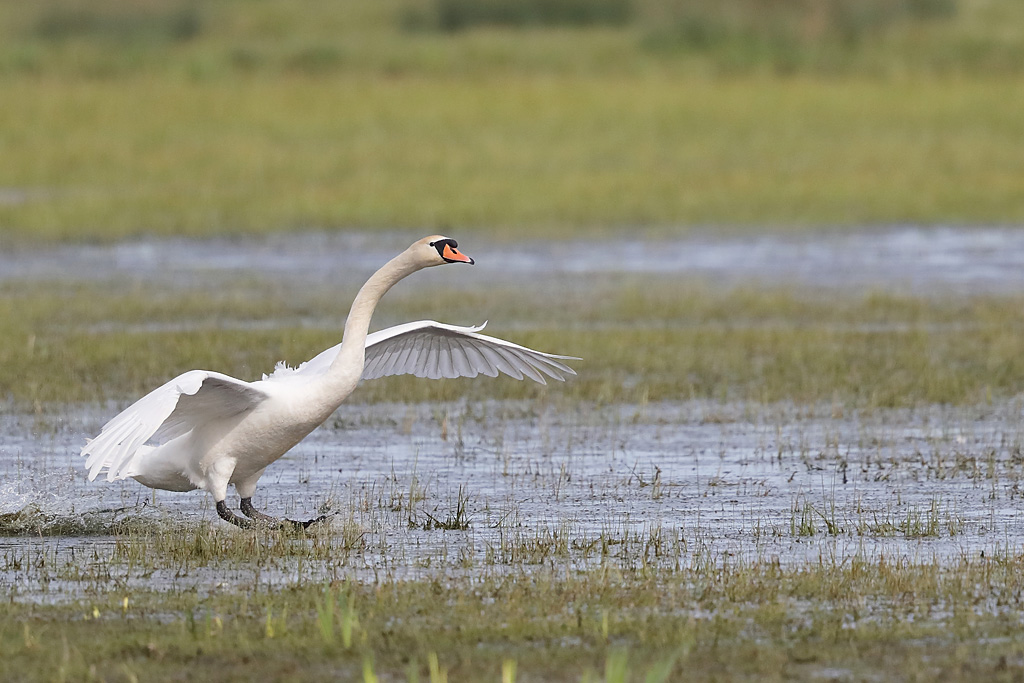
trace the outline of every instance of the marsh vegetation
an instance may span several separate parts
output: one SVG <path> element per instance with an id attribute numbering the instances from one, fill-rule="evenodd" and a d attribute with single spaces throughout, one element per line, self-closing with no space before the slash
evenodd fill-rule
<path id="1" fill-rule="evenodd" d="M 330 524 L 306 534 L 226 529 L 201 495 L 153 493 L 132 482 L 101 486 L 85 482 L 76 455 L 83 439 L 128 401 L 182 369 L 203 365 L 254 378 L 282 358 L 296 363 L 338 340 L 352 274 L 338 274 L 340 292 L 310 286 L 300 260 L 275 250 L 282 268 L 269 275 L 234 265 L 189 277 L 153 266 L 132 281 L 118 275 L 89 279 L 7 279 L 3 287 L 6 367 L 32 365 L 34 382 L 21 385 L 9 370 L 0 463 L 0 585 L 6 593 L 3 665 L 8 676 L 132 678 L 162 676 L 203 662 L 198 678 L 246 677 L 255 666 L 278 677 L 312 675 L 411 680 L 514 678 L 518 680 L 670 680 L 685 669 L 706 677 L 884 676 L 892 667 L 928 678 L 941 671 L 1012 677 L 1018 656 L 1020 535 L 1016 523 L 1022 472 L 1019 387 L 1020 298 L 1018 294 L 879 292 L 868 287 L 811 289 L 684 279 L 672 275 L 550 272 L 513 288 L 486 258 L 461 276 L 491 283 L 466 290 L 438 276 L 424 288 L 398 288 L 382 303 L 379 326 L 422 316 L 471 323 L 489 317 L 504 336 L 585 356 L 579 378 L 565 385 L 532 388 L 511 380 L 367 382 L 333 418 L 267 474 L 260 503 L 293 518 L 330 514 Z"/>
<path id="2" fill-rule="evenodd" d="M 96 488 L 77 474 L 73 453 L 80 436 L 103 420 L 99 410 L 6 418 L 5 435 L 23 435 L 20 448 L 5 448 L 0 583 L 5 593 L 5 676 L 121 678 L 159 676 L 202 663 L 199 680 L 244 677 L 255 666 L 276 676 L 365 676 L 364 671 L 401 680 L 428 680 L 431 666 L 456 678 L 495 678 L 511 661 L 521 680 L 585 680 L 618 665 L 633 679 L 696 669 L 703 678 L 785 676 L 806 678 L 837 670 L 850 677 L 885 676 L 890 668 L 926 677 L 975 671 L 1010 678 L 1018 652 L 1021 579 L 1016 507 L 1021 501 L 1019 402 L 985 408 L 879 410 L 847 417 L 824 407 L 699 402 L 560 408 L 535 401 L 444 404 L 348 406 L 278 466 L 260 491 L 268 506 L 296 515 L 327 512 L 332 522 L 307 534 L 227 529 L 199 496 L 145 492 L 132 482 Z M 49 642 L 61 655 L 44 657 Z"/>
<path id="3" fill-rule="evenodd" d="M 0 678 L 7 680 L 229 680 L 550 681 L 1019 679 L 1024 668 L 1021 506 L 1024 282 L 1016 273 L 1024 246 L 1009 227 L 1022 219 L 1024 5 L 1010 0 L 543 1 L 377 0 L 225 1 L 0 1 L 0 560 Z M 130 401 L 182 371 L 199 366 L 254 380 L 280 360 L 295 364 L 338 342 L 347 306 L 366 270 L 390 255 L 391 241 L 438 230 L 490 251 L 456 280 L 433 275 L 387 295 L 374 327 L 427 317 L 463 325 L 492 320 L 490 331 L 530 346 L 584 357 L 572 382 L 539 388 L 506 379 L 428 382 L 405 377 L 365 383 L 328 423 L 267 472 L 258 502 L 289 516 L 329 515 L 330 523 L 306 533 L 226 529 L 201 494 L 153 493 L 133 482 L 87 485 L 76 455 L 84 440 Z M 925 225 L 909 237 L 891 225 Z"/>
<path id="4" fill-rule="evenodd" d="M 692 398 L 765 402 L 833 403 L 848 408 L 902 407 L 930 403 L 968 404 L 1016 395 L 1024 377 L 1024 303 L 1019 295 L 929 297 L 868 291 L 837 299 L 785 288 L 769 289 L 751 286 L 717 289 L 697 281 L 623 275 L 559 283 L 560 296 L 550 297 L 551 282 L 467 292 L 458 287 L 435 287 L 428 293 L 396 290 L 381 311 L 379 325 L 431 317 L 467 325 L 491 319 L 533 348 L 566 348 L 590 361 L 587 373 L 554 393 L 558 400 L 599 402 L 680 400 Z M 184 368 L 204 367 L 255 380 L 281 359 L 294 365 L 339 342 L 344 322 L 344 303 L 355 291 L 294 290 L 284 296 L 273 282 L 248 282 L 233 290 L 223 285 L 218 292 L 168 292 L 161 283 L 109 290 L 103 284 L 78 285 L 72 293 L 60 283 L 1 286 L 0 317 L 8 334 L 0 348 L 0 376 L 8 398 L 22 405 L 65 400 L 97 401 L 138 395 Z M 398 394 L 413 402 L 465 398 L 537 398 L 551 395 L 548 389 L 511 382 L 422 382 L 405 376 L 366 384 L 352 400 L 376 402 Z"/>

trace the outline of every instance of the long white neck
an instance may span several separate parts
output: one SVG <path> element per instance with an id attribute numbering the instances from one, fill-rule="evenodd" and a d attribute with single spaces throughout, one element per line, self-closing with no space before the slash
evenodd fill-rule
<path id="1" fill-rule="evenodd" d="M 362 374 L 365 358 L 365 344 L 372 315 L 379 301 L 390 288 L 400 280 L 423 267 L 407 252 L 398 255 L 373 274 L 361 288 L 353 301 L 346 323 L 340 352 L 330 368 L 329 375 L 346 377 L 354 375 L 357 381 Z"/>

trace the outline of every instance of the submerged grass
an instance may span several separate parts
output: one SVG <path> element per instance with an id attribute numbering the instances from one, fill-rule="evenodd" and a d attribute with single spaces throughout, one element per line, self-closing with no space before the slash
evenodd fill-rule
<path id="1" fill-rule="evenodd" d="M 1021 495 L 1019 400 L 1001 406 L 876 412 L 868 419 L 798 417 L 815 411 L 732 406 L 732 417 L 704 420 L 700 407 L 629 409 L 576 407 L 560 417 L 527 402 L 503 406 L 465 403 L 446 418 L 422 406 L 410 431 L 416 456 L 365 450 L 368 443 L 401 442 L 401 411 L 389 406 L 354 412 L 302 456 L 268 470 L 268 485 L 287 464 L 301 472 L 315 462 L 314 489 L 327 478 L 340 484 L 329 498 L 342 517 L 307 531 L 239 530 L 221 522 L 199 494 L 177 502 L 132 506 L 124 517 L 106 509 L 89 517 L 90 529 L 63 528 L 59 537 L 37 535 L 0 537 L 0 677 L 16 680 L 168 678 L 187 669 L 194 679 L 315 678 L 402 680 L 493 680 L 514 675 L 521 680 L 749 680 L 845 677 L 855 680 L 921 678 L 1013 680 L 1022 673 L 1020 626 L 1024 563 L 1012 511 Z M 108 507 L 79 476 L 46 506 L 73 518 L 65 503 Z M 26 488 L 51 484 L 67 460 L 47 466 L 35 460 Z M 311 492 L 301 480 L 267 510 L 308 504 Z M 491 435 L 461 456 L 453 442 L 465 419 L 468 433 Z M 39 516 L 27 509 L 12 529 L 12 516 L 0 519 L 0 533 L 19 534 Z M 502 471 L 500 440 L 513 441 L 511 466 Z M 465 519 L 469 524 L 424 524 L 432 518 Z M 326 442 L 350 440 L 352 450 L 329 450 Z M 387 426 L 360 434 L 359 421 Z M 63 436 L 78 437 L 78 424 L 65 427 Z"/>
<path id="2" fill-rule="evenodd" d="M 382 306 L 378 326 L 427 317 L 466 325 L 489 318 L 497 321 L 490 331 L 535 348 L 581 356 L 580 375 L 553 391 L 562 398 L 605 403 L 698 398 L 761 402 L 834 403 L 857 407 L 887 407 L 937 403 L 968 403 L 1015 395 L 1024 381 L 1024 304 L 1018 296 L 999 296 L 923 299 L 908 295 L 811 295 L 783 289 L 711 289 L 698 283 L 633 281 L 626 277 L 585 288 L 565 289 L 556 301 L 543 289 L 487 289 L 487 294 L 395 291 Z M 242 289 L 224 288 L 212 295 L 161 293 L 144 285 L 128 293 L 89 285 L 69 294 L 63 286 L 7 287 L 0 293 L 0 322 L 7 332 L 0 342 L 0 392 L 20 404 L 123 399 L 139 395 L 190 368 L 207 368 L 254 380 L 283 358 L 294 365 L 339 342 L 344 315 L 337 302 L 348 297 L 307 292 L 288 299 L 266 284 L 245 283 Z M 545 396 L 550 390 L 526 382 L 475 380 L 428 381 L 403 376 L 365 383 L 350 400 L 446 401 L 461 397 L 519 398 Z M 323 326 L 310 327 L 304 320 L 324 315 Z M 462 303 L 456 312 L 449 303 L 456 298 Z M 528 303 L 539 299 L 548 302 L 541 308 Z"/>

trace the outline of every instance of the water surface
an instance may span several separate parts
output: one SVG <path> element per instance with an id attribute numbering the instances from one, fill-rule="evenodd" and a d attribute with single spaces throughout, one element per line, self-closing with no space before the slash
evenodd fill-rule
<path id="1" fill-rule="evenodd" d="M 620 238 L 582 241 L 524 240 L 499 244 L 483 237 L 465 236 L 461 245 L 478 260 L 475 269 L 439 269 L 428 277 L 472 287 L 552 277 L 585 281 L 590 277 L 619 273 L 697 277 L 720 283 L 760 282 L 768 284 L 822 287 L 842 290 L 897 289 L 923 294 L 1024 292 L 1024 230 L 1009 228 L 931 228 L 899 227 L 891 229 L 801 234 L 762 234 L 745 237 L 687 236 L 674 239 L 639 240 L 625 233 Z M 0 281 L 63 280 L 114 280 L 192 283 L 223 278 L 260 277 L 282 282 L 345 285 L 362 282 L 370 273 L 421 235 L 403 232 L 361 233 L 297 233 L 238 240 L 145 240 L 106 246 L 67 246 L 0 254 Z"/>
<path id="2" fill-rule="evenodd" d="M 209 589 L 215 585 L 322 580 L 340 575 L 362 580 L 415 578 L 429 572 L 519 572 L 535 566 L 595 567 L 685 566 L 698 560 L 716 562 L 770 561 L 788 565 L 822 561 L 948 560 L 1016 551 L 1024 542 L 1019 512 L 1023 466 L 1019 400 L 991 407 L 889 411 L 850 415 L 787 406 L 721 405 L 698 402 L 569 409 L 523 403 L 347 406 L 266 472 L 255 500 L 266 511 L 302 519 L 328 512 L 335 545 L 328 558 L 264 562 L 212 561 L 202 565 L 141 567 L 117 559 L 117 524 L 127 522 L 167 534 L 192 534 L 205 524 L 243 535 L 217 518 L 205 493 L 153 492 L 134 482 L 87 482 L 77 454 L 84 436 L 97 431 L 107 411 L 91 407 L 56 416 L 6 415 L 0 435 L 0 512 L 9 536 L 0 539 L 0 586 L 18 600 L 68 599 L 85 591 L 131 586 Z M 41 571 L 25 559 L 47 558 Z M 437 528 L 452 520 L 464 529 Z"/>

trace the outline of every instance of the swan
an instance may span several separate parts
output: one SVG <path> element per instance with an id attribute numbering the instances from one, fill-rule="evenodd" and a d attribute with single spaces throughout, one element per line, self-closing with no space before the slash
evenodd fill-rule
<path id="1" fill-rule="evenodd" d="M 213 497 L 219 517 L 240 528 L 252 528 L 255 524 L 307 527 L 326 517 L 302 521 L 275 518 L 257 510 L 251 502 L 263 471 L 325 421 L 364 379 L 403 374 L 432 378 L 496 376 L 501 372 L 520 380 L 525 376 L 543 384 L 545 375 L 559 381 L 576 372 L 561 361 L 579 359 L 540 352 L 479 333 L 483 327 L 461 327 L 430 321 L 411 322 L 368 334 L 371 317 L 380 299 L 394 284 L 420 269 L 454 263 L 474 264 L 474 260 L 460 251 L 456 240 L 438 235 L 419 240 L 374 273 L 356 294 L 345 324 L 342 342 L 293 369 L 280 362 L 273 373 L 251 383 L 212 371 L 189 370 L 156 389 L 107 422 L 99 434 L 81 449 L 90 482 L 105 472 L 107 482 L 131 478 L 148 487 L 173 491 L 203 490 Z M 240 498 L 241 518 L 226 505 L 227 492 L 232 484 Z"/>

